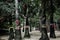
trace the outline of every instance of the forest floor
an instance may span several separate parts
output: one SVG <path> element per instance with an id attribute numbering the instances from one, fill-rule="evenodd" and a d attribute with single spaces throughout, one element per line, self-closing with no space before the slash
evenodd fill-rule
<path id="1" fill-rule="evenodd" d="M 22 32 L 22 36 L 23 38 L 21 39 L 26 40 L 39 40 L 40 36 L 41 38 L 41 33 L 40 32 L 35 30 L 35 31 L 30 32 L 31 38 L 24 38 L 23 35 L 24 37 L 24 32 Z M 56 37 L 58 38 L 50 38 L 50 40 L 60 40 L 60 31 L 55 31 Z M 0 36 L 0 40 L 8 40 L 9 36 L 10 35 L 3 35 L 5 36 Z M 48 35 L 49 37 L 49 32 Z"/>

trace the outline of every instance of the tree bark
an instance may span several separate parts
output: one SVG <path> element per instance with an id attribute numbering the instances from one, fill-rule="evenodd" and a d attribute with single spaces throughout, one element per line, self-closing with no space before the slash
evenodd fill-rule
<path id="1" fill-rule="evenodd" d="M 26 22 L 25 33 L 24 37 L 26 38 L 30 38 L 29 28 L 29 24 L 28 17 L 26 17 Z"/>
<path id="2" fill-rule="evenodd" d="M 22 40 L 21 29 L 20 27 L 19 30 L 15 29 L 15 40 Z"/>
<path id="3" fill-rule="evenodd" d="M 54 27 L 53 18 L 53 12 L 50 16 L 50 37 L 52 38 L 56 38 Z"/>
<path id="4" fill-rule="evenodd" d="M 9 37 L 9 39 L 7 40 L 11 40 L 14 39 L 14 35 L 13 28 L 10 28 Z"/>
<path id="5" fill-rule="evenodd" d="M 50 37 L 52 38 L 56 38 L 54 27 L 54 22 L 53 18 L 54 14 L 53 2 L 54 1 L 50 0 L 50 5 L 51 3 L 50 7 L 51 11 L 50 16 Z"/>
<path id="6" fill-rule="evenodd" d="M 49 40 L 46 27 L 46 16 L 45 9 L 41 11 L 43 12 L 42 18 L 42 22 L 41 33 L 41 38 L 38 40 Z"/>

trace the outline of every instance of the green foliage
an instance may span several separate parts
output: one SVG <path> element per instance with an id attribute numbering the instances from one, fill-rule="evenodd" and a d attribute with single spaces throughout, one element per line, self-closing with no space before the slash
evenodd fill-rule
<path id="1" fill-rule="evenodd" d="M 34 18 L 33 21 L 36 21 L 40 19 L 37 19 L 39 16 L 38 15 L 40 14 L 41 15 L 41 13 L 39 13 L 38 15 L 37 14 L 38 12 L 41 12 L 37 10 L 41 10 L 45 8 L 46 10 L 47 15 L 51 15 L 48 13 L 51 12 L 51 8 L 50 8 L 51 7 L 49 3 L 50 0 L 33 0 L 32 2 L 31 0 L 23 0 L 22 1 L 18 3 L 18 11 L 19 11 L 19 15 L 21 15 L 21 14 L 24 15 L 24 9 L 23 9 L 23 4 L 25 4 L 26 2 L 27 8 L 29 9 L 27 10 L 28 12 L 25 13 L 28 14 L 28 15 L 30 18 Z M 14 0 L 9 0 L 9 1 L 0 0 L 0 15 L 5 16 L 6 15 L 6 16 L 10 14 L 15 13 L 15 2 L 13 2 Z M 60 0 L 53 0 L 53 4 L 55 4 L 52 6 L 53 7 L 53 13 L 55 12 L 55 19 L 57 19 L 58 17 L 60 17 L 59 15 L 60 15 L 59 13 L 60 13 L 60 9 L 59 8 L 60 7 L 59 4 L 60 4 Z M 22 22 L 23 21 L 23 17 L 20 16 L 20 21 Z M 43 5 L 45 3 L 45 6 L 43 7 Z M 57 10 L 58 8 L 59 10 Z M 57 10 L 57 12 L 55 12 Z M 9 2 L 9 1 L 11 1 Z M 40 4 L 42 4 L 40 5 Z M 55 8 L 57 8 L 55 9 Z M 37 16 L 38 16 L 38 17 Z M 37 17 L 37 18 L 36 17 Z"/>
<path id="2" fill-rule="evenodd" d="M 60 20 L 60 8 L 58 9 L 57 9 L 54 15 L 54 21 L 56 21 L 56 23 L 59 18 Z"/>
<path id="3" fill-rule="evenodd" d="M 0 9 L 2 10 L 1 13 L 2 13 L 6 14 L 4 13 L 8 14 L 13 12 L 15 7 L 14 8 L 14 4 L 12 3 L 8 3 L 0 2 Z"/>

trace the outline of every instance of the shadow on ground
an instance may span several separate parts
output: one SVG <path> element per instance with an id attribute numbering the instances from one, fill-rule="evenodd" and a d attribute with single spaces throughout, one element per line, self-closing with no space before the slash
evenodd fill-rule
<path id="1" fill-rule="evenodd" d="M 60 38 L 60 34 L 59 36 L 56 36 L 56 38 Z"/>

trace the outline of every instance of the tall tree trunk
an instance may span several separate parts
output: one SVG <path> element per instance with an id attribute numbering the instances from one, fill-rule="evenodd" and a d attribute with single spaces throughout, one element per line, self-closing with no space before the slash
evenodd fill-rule
<path id="1" fill-rule="evenodd" d="M 54 1 L 50 0 L 51 6 L 50 4 L 51 9 L 50 18 L 50 37 L 52 38 L 56 38 L 54 27 L 54 19 L 53 21 L 54 11 L 53 6 L 53 2 Z"/>
<path id="2" fill-rule="evenodd" d="M 38 40 L 49 40 L 46 27 L 46 1 L 43 0 L 42 3 L 42 16 L 41 23 L 42 21 L 41 33 L 41 38 Z"/>
<path id="3" fill-rule="evenodd" d="M 46 18 L 45 7 L 42 11 L 43 13 L 42 18 L 42 22 L 41 33 L 41 38 L 38 40 L 49 40 L 46 27 Z"/>
<path id="4" fill-rule="evenodd" d="M 25 33 L 24 37 L 26 38 L 30 38 L 29 28 L 29 24 L 28 17 L 26 17 L 26 22 Z"/>
<path id="5" fill-rule="evenodd" d="M 15 11 L 16 15 L 16 19 L 15 23 L 16 21 L 15 33 L 15 40 L 22 40 L 21 31 L 21 27 L 20 23 L 21 25 L 19 18 L 18 7 L 18 0 L 15 0 Z"/>
<path id="6" fill-rule="evenodd" d="M 52 38 L 56 38 L 55 33 L 54 26 L 53 17 L 53 13 L 51 13 L 50 18 L 50 37 Z"/>

